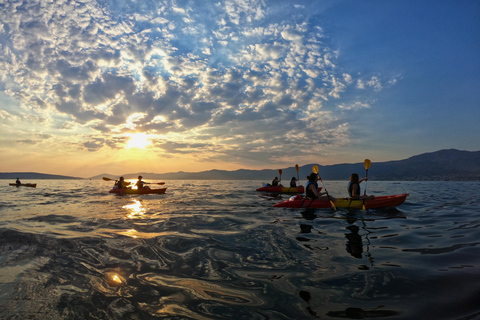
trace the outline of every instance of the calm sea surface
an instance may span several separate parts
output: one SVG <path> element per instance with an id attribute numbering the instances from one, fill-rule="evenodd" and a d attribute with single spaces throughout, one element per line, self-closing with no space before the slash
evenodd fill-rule
<path id="1" fill-rule="evenodd" d="M 21 181 L 38 183 L 37 188 L 11 187 L 8 180 L 0 180 L 0 319 L 369 319 L 376 318 L 399 319 L 480 319 L 480 182 L 368 182 L 368 193 L 378 195 L 409 193 L 406 202 L 395 210 L 289 209 L 271 207 L 278 201 L 289 199 L 256 192 L 262 181 L 166 181 L 167 193 L 158 195 L 109 195 L 112 182 L 80 180 L 53 180 Z M 327 189 L 333 196 L 346 196 L 346 181 L 325 181 Z"/>

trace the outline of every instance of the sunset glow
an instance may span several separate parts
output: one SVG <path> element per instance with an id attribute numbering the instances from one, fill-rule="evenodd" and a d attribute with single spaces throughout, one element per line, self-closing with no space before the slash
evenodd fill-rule
<path id="1" fill-rule="evenodd" d="M 152 144 L 151 143 L 148 139 L 145 133 L 138 133 L 130 135 L 130 139 L 127 143 L 126 148 L 129 149 L 134 148 L 141 149 L 145 149 L 148 145 Z"/>
<path id="2" fill-rule="evenodd" d="M 32 0 L 28 1 L 4 1 L 0 7 L 0 130 L 0 162 L 5 172 L 31 171 L 88 177 L 107 172 L 175 172 L 194 167 L 196 171 L 276 168 L 313 163 L 324 165 L 359 162 L 368 157 L 375 162 L 404 159 L 420 153 L 452 148 L 475 151 L 480 149 L 478 77 L 480 66 L 479 2 L 421 1 L 413 7 L 408 1 L 318 1 L 259 0 L 179 1 L 56 1 Z"/>

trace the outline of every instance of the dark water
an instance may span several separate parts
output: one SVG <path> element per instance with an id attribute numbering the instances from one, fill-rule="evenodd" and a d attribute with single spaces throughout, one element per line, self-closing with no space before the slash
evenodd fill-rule
<path id="1" fill-rule="evenodd" d="M 411 193 L 405 203 L 397 209 L 357 211 L 322 209 L 315 210 L 272 208 L 273 204 L 288 197 L 278 198 L 256 192 L 262 181 L 239 181 L 233 186 L 224 181 L 167 181 L 167 193 L 163 195 L 142 195 L 120 196 L 107 193 L 112 183 L 101 181 L 73 181 L 39 180 L 37 189 L 10 187 L 4 179 L 0 187 L 0 319 L 352 319 L 480 319 L 480 182 L 369 182 L 368 192 L 377 195 Z M 346 196 L 346 181 L 325 181 L 329 193 L 338 196 Z"/>

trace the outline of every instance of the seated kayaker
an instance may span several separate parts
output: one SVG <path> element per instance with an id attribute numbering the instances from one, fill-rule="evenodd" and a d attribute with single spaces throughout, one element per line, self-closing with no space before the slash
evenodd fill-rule
<path id="1" fill-rule="evenodd" d="M 327 192 L 319 192 L 319 187 L 317 182 L 319 178 L 318 174 L 312 173 L 308 176 L 307 177 L 308 181 L 305 186 L 305 193 L 307 198 L 314 199 L 330 201 L 329 200 L 335 201 L 337 199 L 331 196 L 327 196 Z"/>
<path id="2" fill-rule="evenodd" d="M 296 183 L 298 180 L 294 177 L 293 176 L 290 182 L 290 187 L 293 188 L 297 187 Z"/>
<path id="3" fill-rule="evenodd" d="M 21 185 L 21 180 L 20 182 L 19 178 L 16 179 L 16 184 L 19 185 Z"/>
<path id="4" fill-rule="evenodd" d="M 282 186 L 283 185 L 279 184 L 281 180 L 278 179 L 278 177 L 275 177 L 272 182 L 272 184 L 267 184 L 267 186 L 271 186 L 275 187 L 279 186 L 282 187 Z"/>
<path id="5" fill-rule="evenodd" d="M 369 179 L 365 178 L 359 179 L 359 175 L 357 173 L 353 173 L 352 175 L 351 173 L 350 181 L 347 188 L 350 198 L 357 199 L 373 199 L 374 197 L 372 194 L 371 196 L 365 195 L 361 195 L 361 191 L 360 184 L 362 181 L 366 181 Z"/>
<path id="6" fill-rule="evenodd" d="M 124 177 L 120 177 L 118 181 L 115 182 L 115 184 L 114 189 L 118 188 L 119 189 L 128 188 L 130 187 L 126 187 L 131 183 L 129 182 L 125 182 Z"/>
<path id="7" fill-rule="evenodd" d="M 135 185 L 136 187 L 137 185 L 138 190 L 145 189 L 150 189 L 150 187 L 146 186 L 144 186 L 145 181 L 144 183 L 142 180 L 143 177 L 142 176 L 138 176 L 138 180 Z"/>

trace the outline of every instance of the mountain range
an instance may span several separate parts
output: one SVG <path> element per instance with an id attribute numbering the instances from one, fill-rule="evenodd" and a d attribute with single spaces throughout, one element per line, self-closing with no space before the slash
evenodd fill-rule
<path id="1" fill-rule="evenodd" d="M 390 181 L 394 180 L 407 181 L 440 181 L 444 180 L 453 181 L 480 181 L 480 151 L 464 151 L 452 149 L 417 155 L 403 160 L 372 163 L 368 172 L 369 179 Z M 198 172 L 181 172 L 159 174 L 155 173 L 142 172 L 123 174 L 126 179 L 136 179 L 140 174 L 147 180 L 262 180 L 269 181 L 280 174 L 278 170 L 282 170 L 282 180 L 287 181 L 297 176 L 296 168 L 294 166 L 286 168 L 255 170 L 242 169 L 233 171 L 213 170 Z M 328 180 L 348 180 L 351 173 L 358 173 L 362 178 L 365 173 L 364 162 L 359 163 L 319 166 L 319 173 L 322 178 Z M 82 179 L 74 177 L 27 172 L 0 173 L 0 179 L 46 179 Z M 298 175 L 302 180 L 312 172 L 313 163 L 299 167 Z M 117 180 L 119 176 L 106 173 L 88 179 L 101 179 L 105 177 Z"/>

